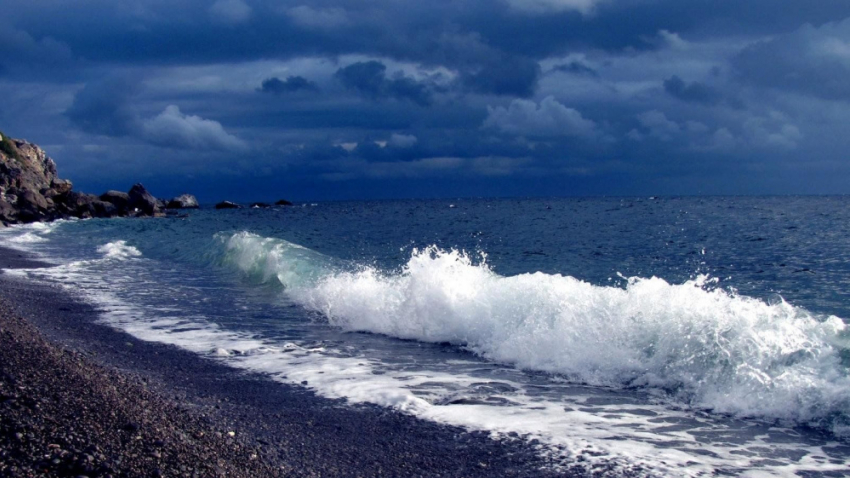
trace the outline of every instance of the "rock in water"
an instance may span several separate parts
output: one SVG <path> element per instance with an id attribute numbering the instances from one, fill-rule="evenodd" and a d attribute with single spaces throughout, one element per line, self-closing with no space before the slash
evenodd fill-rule
<path id="1" fill-rule="evenodd" d="M 58 208 L 59 212 L 67 216 L 84 218 L 99 217 L 98 210 L 95 206 L 95 202 L 101 202 L 97 196 L 73 191 L 71 191 L 66 194 L 56 198 L 59 203 Z"/>
<path id="2" fill-rule="evenodd" d="M 279 199 L 275 204 L 275 205 L 282 206 L 291 206 L 294 204 L 293 203 L 289 201 L 284 199 Z"/>
<path id="3" fill-rule="evenodd" d="M 17 208 L 16 213 L 17 219 L 21 222 L 35 222 L 47 218 L 47 212 L 45 207 L 40 207 L 38 202 L 43 202 L 45 198 L 41 197 L 38 201 L 36 196 L 30 191 L 26 191 L 20 196 L 19 196 L 16 204 Z"/>
<path id="4" fill-rule="evenodd" d="M 166 206 L 169 209 L 180 209 L 199 208 L 199 204 L 197 200 L 194 195 L 188 194 L 184 194 L 170 200 Z"/>
<path id="5" fill-rule="evenodd" d="M 140 213 L 147 215 L 153 215 L 159 212 L 159 205 L 157 199 L 147 191 L 145 187 L 140 183 L 136 183 L 130 190 L 128 194 L 130 201 L 130 207 L 133 211 L 137 209 Z"/>
<path id="6" fill-rule="evenodd" d="M 268 208 L 271 206 L 267 203 L 259 202 L 255 202 L 250 205 L 251 208 Z"/>
<path id="7" fill-rule="evenodd" d="M 101 195 L 99 199 L 104 202 L 110 203 L 115 207 L 118 214 L 125 215 L 130 211 L 130 197 L 128 193 L 114 190 L 109 190 Z"/>
<path id="8" fill-rule="evenodd" d="M 216 210 L 217 209 L 237 209 L 242 207 L 241 205 L 228 201 L 223 201 L 215 205 Z"/>

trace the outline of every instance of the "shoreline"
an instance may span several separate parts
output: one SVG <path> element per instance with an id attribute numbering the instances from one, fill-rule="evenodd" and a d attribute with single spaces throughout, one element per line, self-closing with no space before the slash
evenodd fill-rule
<path id="1" fill-rule="evenodd" d="M 514 477 L 583 476 L 589 471 L 578 466 L 558 471 L 529 444 L 521 440 L 493 440 L 486 434 L 430 422 L 377 406 L 348 405 L 342 400 L 324 399 L 305 389 L 275 382 L 259 374 L 242 372 L 169 345 L 141 341 L 125 333 L 95 323 L 98 309 L 55 287 L 0 273 L 0 326 L 3 344 L 0 380 L 4 396 L 0 408 L 29 401 L 37 405 L 58 396 L 57 406 L 20 407 L 9 419 L 19 422 L 8 425 L 5 411 L 0 436 L 0 448 L 11 452 L 0 455 L 0 476 L 34 476 L 26 473 L 9 474 L 9 466 L 20 459 L 38 465 L 34 456 L 51 455 L 54 436 L 46 429 L 36 427 L 20 441 L 13 429 L 24 424 L 56 421 L 58 412 L 72 429 L 81 428 L 82 442 L 62 448 L 69 458 L 56 457 L 61 466 L 76 466 L 82 455 L 85 476 L 156 476 L 157 469 L 161 476 L 332 476 L 510 476 Z M 15 391 L 16 373 L 25 373 L 27 352 L 34 347 L 42 351 L 38 368 L 30 370 L 32 384 L 20 393 L 31 398 L 8 400 L 6 390 Z M 27 268 L 47 265 L 26 253 L 0 246 L 0 268 Z M 122 420 L 105 420 L 91 410 L 117 410 Z M 77 381 L 51 380 L 59 371 Z M 95 455 L 83 451 L 93 446 L 105 451 Z M 88 397 L 93 405 L 78 402 L 74 397 Z M 53 471 L 46 476 L 60 476 Z"/>

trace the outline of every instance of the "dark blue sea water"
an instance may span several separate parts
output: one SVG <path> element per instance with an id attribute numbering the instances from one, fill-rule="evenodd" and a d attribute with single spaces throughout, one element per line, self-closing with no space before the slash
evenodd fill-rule
<path id="1" fill-rule="evenodd" d="M 492 432 L 495 439 L 537 439 L 541 450 L 567 464 L 579 450 L 591 450 L 601 466 L 648 466 L 662 476 L 740 475 L 767 476 L 850 474 L 847 459 L 850 454 L 850 337 L 844 318 L 850 317 L 850 198 L 844 197 L 479 199 L 320 203 L 281 208 L 189 212 L 186 217 L 74 221 L 16 227 L 0 231 L 2 244 L 32 251 L 57 264 L 54 268 L 18 272 L 29 277 L 61 284 L 100 306 L 103 322 L 144 339 L 170 343 L 239 368 L 264 372 L 274 379 L 307 387 L 322 395 L 391 407 L 426 419 Z"/>

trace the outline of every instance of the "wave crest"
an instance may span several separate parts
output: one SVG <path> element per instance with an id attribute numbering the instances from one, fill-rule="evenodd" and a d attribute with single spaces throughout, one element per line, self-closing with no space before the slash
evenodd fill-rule
<path id="1" fill-rule="evenodd" d="M 483 260 L 477 263 L 466 253 L 432 247 L 415 251 L 400 272 L 385 272 L 372 267 L 343 270 L 329 266 L 330 258 L 285 241 L 241 233 L 228 237 L 227 246 L 242 271 L 277 278 L 287 286 L 286 294 L 301 305 L 323 313 L 332 324 L 351 331 L 367 331 L 401 338 L 461 345 L 486 358 L 524 368 L 562 374 L 573 380 L 594 385 L 650 388 L 694 406 L 737 415 L 790 420 L 826 426 L 841 434 L 850 415 L 850 379 L 841 358 L 848 351 L 848 332 L 843 320 L 835 316 L 821 317 L 781 300 L 771 303 L 706 286 L 706 276 L 675 285 L 658 278 L 630 278 L 624 288 L 597 286 L 569 276 L 536 272 L 507 277 L 496 274 Z M 300 275 L 307 270 L 309 281 Z"/>

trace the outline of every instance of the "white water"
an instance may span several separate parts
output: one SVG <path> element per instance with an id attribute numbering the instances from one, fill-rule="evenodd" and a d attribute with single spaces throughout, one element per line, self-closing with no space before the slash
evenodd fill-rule
<path id="1" fill-rule="evenodd" d="M 103 254 L 105 259 L 113 259 L 122 260 L 142 256 L 141 252 L 135 247 L 127 245 L 126 241 L 121 240 L 119 241 L 111 242 L 97 248 L 97 252 Z"/>
<path id="2" fill-rule="evenodd" d="M 572 277 L 539 273 L 505 277 L 495 274 L 483 261 L 476 265 L 465 253 L 430 248 L 414 252 L 401 272 L 387 273 L 368 267 L 352 272 L 325 272 L 316 280 L 287 282 L 292 273 L 285 256 L 291 244 L 240 232 L 226 242 L 236 264 L 245 271 L 256 271 L 258 257 L 276 259 L 263 261 L 265 278 L 278 277 L 287 288 L 288 295 L 304 306 L 322 312 L 332 324 L 353 331 L 367 331 L 401 338 L 462 345 L 488 359 L 524 368 L 562 374 L 575 382 L 603 386 L 661 389 L 687 405 L 740 416 L 783 419 L 829 426 L 838 434 L 845 432 L 846 417 L 850 415 L 850 380 L 839 354 L 850 346 L 844 322 L 837 317 L 818 317 L 782 301 L 772 304 L 720 290 L 705 289 L 706 278 L 671 285 L 659 278 L 630 278 L 625 288 L 595 286 Z"/>
<path id="3" fill-rule="evenodd" d="M 49 242 L 48 236 L 61 224 L 69 221 L 63 220 L 60 220 L 49 223 L 34 223 L 23 225 L 14 225 L 7 228 L 0 228 L 0 232 L 7 246 L 21 248 L 24 250 L 29 250 L 26 246 L 29 244 Z"/>

